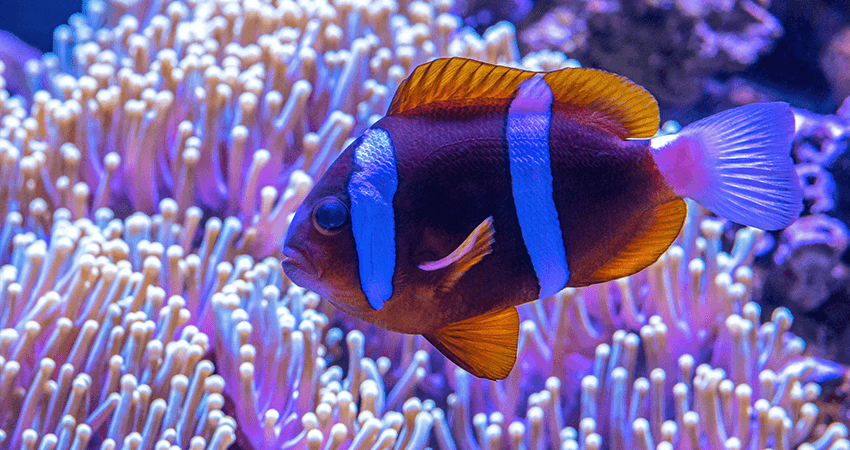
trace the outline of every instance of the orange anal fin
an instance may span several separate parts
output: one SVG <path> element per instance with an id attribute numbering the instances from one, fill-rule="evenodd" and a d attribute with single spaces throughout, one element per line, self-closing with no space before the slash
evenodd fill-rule
<path id="1" fill-rule="evenodd" d="M 645 213 L 647 226 L 644 231 L 634 238 L 610 260 L 592 274 L 590 284 L 604 282 L 634 274 L 655 262 L 669 247 L 677 237 L 684 222 L 687 211 L 686 203 L 680 198 L 661 205 Z"/>
<path id="2" fill-rule="evenodd" d="M 495 240 L 495 231 L 493 227 L 493 220 L 492 216 L 486 219 L 474 229 L 470 235 L 452 252 L 447 256 L 437 261 L 427 262 L 419 265 L 420 269 L 431 272 L 443 270 L 436 282 L 439 286 L 438 291 L 447 292 L 452 289 L 460 278 L 473 266 L 478 263 L 481 259 L 492 251 L 492 245 Z"/>
<path id="3" fill-rule="evenodd" d="M 476 377 L 497 380 L 505 379 L 510 373 L 516 361 L 518 345 L 520 320 L 516 308 L 512 306 L 507 308 L 491 312 L 451 324 L 434 332 L 424 335 L 440 352 L 457 365 Z"/>

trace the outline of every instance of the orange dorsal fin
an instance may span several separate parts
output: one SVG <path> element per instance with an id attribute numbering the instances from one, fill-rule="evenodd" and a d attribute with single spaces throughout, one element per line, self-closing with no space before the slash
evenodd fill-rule
<path id="1" fill-rule="evenodd" d="M 426 115 L 439 109 L 442 117 L 451 117 L 452 110 L 469 114 L 472 106 L 478 113 L 507 108 L 514 97 L 520 84 L 539 73 L 462 58 L 443 58 L 418 66 L 409 77 L 400 84 L 386 115 Z M 649 138 L 658 131 L 659 117 L 657 102 L 648 91 L 624 77 L 600 70 L 583 68 L 566 68 L 543 74 L 545 79 L 553 94 L 553 110 L 565 112 L 571 117 L 598 129 L 609 131 L 622 138 Z"/>
<path id="2" fill-rule="evenodd" d="M 457 109 L 461 110 L 474 105 L 506 108 L 522 82 L 534 76 L 535 72 L 501 66 L 463 58 L 442 58 L 419 66 L 400 84 L 386 115 L 422 115 L 435 110 Z"/>
<path id="3" fill-rule="evenodd" d="M 492 245 L 495 240 L 495 231 L 493 227 L 493 219 L 491 215 L 479 224 L 457 248 L 447 256 L 437 261 L 428 262 L 418 265 L 420 269 L 431 272 L 443 270 L 437 283 L 439 292 L 449 292 L 464 274 L 484 257 L 492 251 Z"/>
<path id="4" fill-rule="evenodd" d="M 658 206 L 646 214 L 647 227 L 644 232 L 635 237 L 610 260 L 592 274 L 589 284 L 604 282 L 634 274 L 655 262 L 669 247 L 677 237 L 683 224 L 687 211 L 686 203 L 681 199 L 677 199 Z"/>
<path id="5" fill-rule="evenodd" d="M 648 138 L 654 136 L 658 130 L 659 122 L 659 110 L 656 100 L 647 90 L 624 77 L 597 69 L 581 68 L 567 68 L 547 73 L 544 78 L 553 92 L 554 110 L 563 110 L 583 123 L 612 132 L 621 138 Z"/>
<path id="6" fill-rule="evenodd" d="M 516 361 L 518 345 L 520 320 L 516 308 L 512 306 L 507 308 L 491 312 L 451 324 L 425 336 L 435 347 L 449 359 L 460 367 L 476 377 L 497 380 L 506 378 L 510 373 Z"/>

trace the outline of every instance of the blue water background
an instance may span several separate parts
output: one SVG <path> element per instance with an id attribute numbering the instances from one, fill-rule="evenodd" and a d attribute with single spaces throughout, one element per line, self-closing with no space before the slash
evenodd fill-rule
<path id="1" fill-rule="evenodd" d="M 53 43 L 53 30 L 58 26 L 67 23 L 70 15 L 81 11 L 82 1 L 66 1 L 34 0 L 30 1 L 18 0 L 0 0 L 0 30 L 5 30 L 15 35 L 30 45 L 44 52 L 52 51 Z"/>

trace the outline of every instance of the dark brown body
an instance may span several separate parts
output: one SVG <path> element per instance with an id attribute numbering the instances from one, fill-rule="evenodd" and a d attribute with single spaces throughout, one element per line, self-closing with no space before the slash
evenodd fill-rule
<path id="1" fill-rule="evenodd" d="M 716 213 L 750 226 L 773 229 L 785 227 L 799 215 L 802 197 L 788 152 L 793 132 L 793 114 L 785 104 L 750 105 L 721 113 L 691 124 L 675 135 L 653 138 L 658 129 L 658 106 L 651 94 L 623 77 L 594 69 L 565 68 L 543 74 L 461 58 L 445 58 L 420 65 L 400 84 L 386 115 L 341 154 L 299 207 L 285 238 L 283 268 L 290 280 L 323 296 L 344 311 L 385 329 L 422 335 L 455 364 L 474 375 L 494 380 L 507 378 L 516 361 L 521 320 L 514 306 L 556 293 L 561 287 L 595 284 L 634 274 L 655 262 L 677 237 L 686 216 L 684 197 L 693 198 Z"/>
<path id="2" fill-rule="evenodd" d="M 506 112 L 501 114 L 486 114 L 463 121 L 445 121 L 434 118 L 388 116 L 373 126 L 387 131 L 393 140 L 400 183 L 393 202 L 396 216 L 396 271 L 393 295 L 381 311 L 370 310 L 363 297 L 364 309 L 358 311 L 342 305 L 344 310 L 388 329 L 409 333 L 423 333 L 486 312 L 535 300 L 539 294 L 539 285 L 521 234 L 512 193 L 505 125 Z M 559 216 L 570 272 L 569 287 L 589 284 L 593 273 L 609 260 L 636 235 L 645 229 L 644 213 L 677 197 L 665 187 L 652 159 L 647 141 L 625 141 L 611 133 L 600 132 L 560 113 L 555 113 L 550 134 L 551 165 L 554 179 L 554 200 Z M 467 272 L 450 293 L 433 295 L 435 274 L 418 269 L 418 264 L 443 258 L 454 250 L 476 226 L 489 216 L 494 217 L 495 239 L 491 253 Z M 339 164 L 351 166 L 351 149 L 341 154 Z M 356 257 L 352 242 L 351 254 Z"/>

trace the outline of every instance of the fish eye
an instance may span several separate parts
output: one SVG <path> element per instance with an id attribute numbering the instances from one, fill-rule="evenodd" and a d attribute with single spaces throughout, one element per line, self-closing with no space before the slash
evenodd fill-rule
<path id="1" fill-rule="evenodd" d="M 343 203 L 336 199 L 332 198 L 325 198 L 318 203 L 313 212 L 313 219 L 314 225 L 319 232 L 326 235 L 333 235 L 340 231 L 343 225 L 347 222 L 349 213 L 347 208 Z"/>

